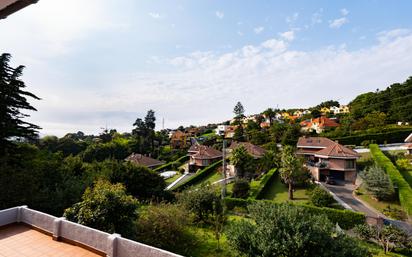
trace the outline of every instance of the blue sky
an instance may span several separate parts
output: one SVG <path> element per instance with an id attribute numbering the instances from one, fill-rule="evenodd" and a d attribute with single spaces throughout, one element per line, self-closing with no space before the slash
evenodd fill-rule
<path id="1" fill-rule="evenodd" d="M 155 109 L 161 129 L 161 119 L 165 118 L 165 126 L 172 128 L 181 125 L 199 125 L 231 119 L 234 104 L 239 100 L 244 104 L 247 114 L 257 113 L 269 107 L 308 107 L 329 99 L 336 99 L 345 104 L 360 93 L 384 88 L 392 83 L 403 81 L 412 74 L 412 34 L 411 1 L 177 1 L 93 0 L 85 1 L 42 0 L 0 22 L 1 35 L 0 50 L 13 54 L 13 64 L 23 64 L 27 66 L 24 77 L 29 90 L 34 92 L 43 100 L 32 103 L 40 110 L 29 119 L 43 127 L 42 134 L 62 135 L 79 130 L 89 133 L 98 133 L 103 126 L 129 132 L 133 121 L 150 109 Z"/>

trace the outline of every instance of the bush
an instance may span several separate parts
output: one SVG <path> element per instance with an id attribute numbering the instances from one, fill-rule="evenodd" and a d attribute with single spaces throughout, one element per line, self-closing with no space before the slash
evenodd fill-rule
<path id="1" fill-rule="evenodd" d="M 406 213 L 402 210 L 394 207 L 390 207 L 389 205 L 383 210 L 383 214 L 393 219 L 400 220 L 406 220 L 407 218 L 407 217 Z"/>
<path id="2" fill-rule="evenodd" d="M 187 161 L 189 157 L 186 155 L 184 156 L 183 156 L 174 161 L 170 162 L 160 166 L 153 170 L 154 171 L 158 172 L 169 169 L 174 169 L 172 170 L 178 169 L 178 167 L 182 165 L 185 161 Z"/>
<path id="3" fill-rule="evenodd" d="M 412 215 L 412 201 L 409 200 L 412 199 L 412 189 L 394 165 L 389 159 L 389 158 L 385 156 L 376 144 L 370 145 L 370 150 L 373 158 L 377 164 L 384 168 L 390 179 L 394 185 L 398 186 L 398 193 L 400 202 L 402 206 L 409 215 Z"/>
<path id="4" fill-rule="evenodd" d="M 362 142 L 367 141 L 374 142 L 378 144 L 382 144 L 387 143 L 395 143 L 402 142 L 412 131 L 412 129 L 398 129 L 400 130 L 396 130 L 383 133 L 378 133 L 374 134 L 370 133 L 366 134 L 349 136 L 334 138 L 330 138 L 333 140 L 338 140 L 340 144 L 349 145 L 362 145 Z"/>
<path id="5" fill-rule="evenodd" d="M 181 208 L 181 206 L 169 204 L 160 204 L 158 205 L 150 205 L 142 212 L 137 222 L 137 240 L 140 242 L 164 249 L 182 254 L 189 254 L 189 250 L 194 244 L 193 238 L 187 230 L 186 226 L 189 225 L 190 221 L 188 213 L 185 208 Z"/>
<path id="6" fill-rule="evenodd" d="M 216 162 L 199 171 L 194 175 L 188 179 L 188 180 L 183 183 L 172 189 L 174 191 L 180 191 L 189 187 L 195 184 L 207 176 L 214 171 L 215 171 L 218 166 L 222 164 L 222 160 L 220 160 Z"/>
<path id="7" fill-rule="evenodd" d="M 237 179 L 234 183 L 232 191 L 232 197 L 237 198 L 245 198 L 248 196 L 250 188 L 249 182 L 247 180 L 243 179 Z"/>
<path id="8" fill-rule="evenodd" d="M 363 180 L 365 189 L 369 192 L 378 200 L 389 200 L 393 199 L 394 194 L 395 194 L 393 186 L 388 176 L 383 169 L 375 164 L 375 165 L 369 167 L 360 173 L 360 175 Z"/>
<path id="9" fill-rule="evenodd" d="M 317 186 L 311 191 L 310 196 L 310 200 L 312 204 L 318 207 L 330 207 L 335 201 L 331 194 L 330 194 L 319 186 Z"/>
<path id="10" fill-rule="evenodd" d="M 270 170 L 260 179 L 260 182 L 258 186 L 253 192 L 251 195 L 251 198 L 254 199 L 261 199 L 270 185 L 274 178 L 276 177 L 275 174 L 277 170 L 278 169 L 274 168 Z"/>
<path id="11" fill-rule="evenodd" d="M 236 221 L 228 228 L 227 237 L 229 244 L 240 253 L 250 256 L 280 256 L 289 257 L 300 256 L 304 257 L 308 256 L 368 256 L 368 250 L 362 247 L 353 239 L 347 236 L 343 233 L 337 233 L 333 224 L 323 215 L 316 215 L 306 212 L 302 207 L 285 204 L 280 204 L 274 205 L 267 202 L 260 201 L 248 206 L 251 221 L 247 220 Z"/>

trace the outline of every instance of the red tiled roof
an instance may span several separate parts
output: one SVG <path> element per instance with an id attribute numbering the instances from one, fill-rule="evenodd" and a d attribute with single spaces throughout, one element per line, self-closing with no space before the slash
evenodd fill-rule
<path id="1" fill-rule="evenodd" d="M 319 126 L 322 127 L 337 127 L 341 125 L 337 123 L 337 122 L 332 119 L 322 116 L 318 118 L 312 120 L 312 123 L 319 123 Z"/>
<path id="2" fill-rule="evenodd" d="M 256 158 L 259 158 L 263 156 L 266 152 L 267 151 L 263 148 L 250 143 L 251 142 L 238 142 L 234 141 L 230 146 L 228 149 L 232 149 L 230 150 L 236 149 L 236 148 L 241 146 L 245 147 L 245 148 L 249 154 Z"/>
<path id="3" fill-rule="evenodd" d="M 301 121 L 300 124 L 302 127 L 311 127 L 312 125 L 311 121 L 309 120 L 303 120 L 305 121 Z"/>
<path id="4" fill-rule="evenodd" d="M 189 149 L 189 153 L 193 153 L 192 154 L 191 156 L 195 159 L 212 159 L 221 158 L 223 154 L 222 153 L 222 152 L 211 147 L 210 147 L 203 145 L 194 145 Z"/>
<path id="5" fill-rule="evenodd" d="M 359 154 L 353 150 L 343 146 L 337 143 L 333 142 L 333 145 L 331 145 L 323 149 L 316 152 L 315 155 L 316 156 L 326 156 L 330 157 L 347 158 L 358 158 L 359 156 Z"/>
<path id="6" fill-rule="evenodd" d="M 136 164 L 148 167 L 151 167 L 161 165 L 165 163 L 165 162 L 149 157 L 139 154 L 132 153 L 131 155 L 126 158 L 126 161 L 129 161 Z"/>
<path id="7" fill-rule="evenodd" d="M 327 138 L 323 137 L 300 137 L 298 140 L 297 147 L 300 148 L 302 147 L 307 148 L 325 148 L 331 145 L 335 144 L 335 142 Z"/>

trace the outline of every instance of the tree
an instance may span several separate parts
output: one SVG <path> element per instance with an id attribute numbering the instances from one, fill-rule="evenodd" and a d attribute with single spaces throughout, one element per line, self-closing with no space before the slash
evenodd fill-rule
<path id="1" fill-rule="evenodd" d="M 232 151 L 232 153 L 230 159 L 231 164 L 235 166 L 236 172 L 236 176 L 241 178 L 244 177 L 248 177 L 253 172 L 252 168 L 253 160 L 254 162 L 253 157 L 249 154 L 244 146 L 240 146 L 236 148 Z"/>
<path id="2" fill-rule="evenodd" d="M 331 194 L 330 194 L 319 186 L 316 186 L 310 193 L 310 200 L 313 205 L 320 207 L 330 207 L 335 201 Z"/>
<path id="3" fill-rule="evenodd" d="M 237 104 L 235 106 L 233 111 L 235 115 L 235 119 L 239 122 L 244 116 L 244 110 L 245 112 L 243 105 L 242 106 L 241 102 L 237 102 Z M 238 125 L 240 125 L 239 123 Z"/>
<path id="4" fill-rule="evenodd" d="M 260 256 L 267 257 L 272 256 L 295 257 L 308 257 L 315 256 L 322 257 L 326 256 L 331 257 L 339 257 L 350 256 L 355 257 L 368 256 L 368 250 L 362 247 L 353 239 L 342 233 L 338 233 L 335 229 L 333 224 L 328 220 L 326 216 L 317 216 L 309 214 L 301 207 L 285 204 L 276 205 L 271 203 L 259 202 L 248 206 L 250 219 L 243 219 L 233 222 L 226 232 L 228 243 L 240 254 L 251 257 Z"/>
<path id="5" fill-rule="evenodd" d="M 360 173 L 360 175 L 363 180 L 366 190 L 379 200 L 390 200 L 395 194 L 393 186 L 386 172 L 382 168 L 375 164 L 375 165 L 369 167 Z"/>
<path id="6" fill-rule="evenodd" d="M 271 108 L 267 108 L 269 109 L 266 109 L 263 113 L 265 116 L 269 121 L 270 127 L 272 124 L 274 117 L 275 119 L 276 112 Z"/>
<path id="7" fill-rule="evenodd" d="M 12 55 L 5 53 L 0 56 L 0 154 L 4 154 L 8 147 L 12 146 L 12 140 L 16 138 L 21 138 L 32 139 L 37 137 L 37 131 L 41 128 L 38 126 L 23 120 L 25 117 L 29 117 L 29 115 L 22 113 L 21 110 L 38 111 L 27 101 L 27 97 L 38 100 L 41 100 L 37 96 L 27 91 L 23 90 L 26 86 L 24 82 L 20 78 L 23 73 L 24 66 L 21 65 L 15 68 L 8 66 Z"/>
<path id="8" fill-rule="evenodd" d="M 82 198 L 82 201 L 65 210 L 64 215 L 68 220 L 72 221 L 101 230 L 111 233 L 117 232 L 125 236 L 129 236 L 133 234 L 133 221 L 138 217 L 137 209 L 139 205 L 137 200 L 127 194 L 124 186 L 120 184 L 110 184 L 108 181 L 100 180 L 94 184 L 93 188 L 87 188 Z"/>
<path id="9" fill-rule="evenodd" d="M 354 228 L 354 231 L 361 239 L 366 240 L 373 242 L 377 242 L 381 246 L 385 253 L 392 251 L 394 248 L 398 248 L 402 249 L 407 248 L 412 248 L 412 238 L 409 236 L 402 230 L 392 225 L 376 225 L 374 226 L 366 224 L 358 225 Z"/>
<path id="10" fill-rule="evenodd" d="M 295 184 L 303 180 L 307 179 L 308 174 L 306 170 L 303 168 L 303 164 L 301 160 L 295 156 L 295 150 L 292 146 L 286 145 L 282 151 L 280 175 L 282 179 L 288 186 L 289 200 L 293 200 L 293 188 Z"/>
<path id="11" fill-rule="evenodd" d="M 340 105 L 338 101 L 332 100 L 327 100 L 329 101 L 325 101 L 321 103 L 314 108 L 319 109 L 320 109 L 324 107 L 331 108 L 329 107 L 335 106 L 339 107 Z"/>
<path id="12" fill-rule="evenodd" d="M 234 132 L 233 139 L 233 140 L 242 142 L 245 141 L 244 129 L 243 129 L 242 125 L 238 125 Z"/>
<path id="13" fill-rule="evenodd" d="M 238 179 L 236 180 L 235 180 L 232 191 L 232 197 L 237 198 L 247 198 L 247 197 L 249 194 L 250 186 L 248 181 L 244 179 Z"/>
<path id="14" fill-rule="evenodd" d="M 149 110 L 146 115 L 145 118 L 144 122 L 146 126 L 149 130 L 154 130 L 155 128 L 155 120 L 156 122 L 155 112 L 153 110 Z"/>

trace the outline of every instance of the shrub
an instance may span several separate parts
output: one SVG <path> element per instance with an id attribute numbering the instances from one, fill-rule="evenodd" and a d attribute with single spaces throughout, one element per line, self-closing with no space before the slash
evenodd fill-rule
<path id="1" fill-rule="evenodd" d="M 412 213 L 412 201 L 409 200 L 412 199 L 412 189 L 400 173 L 389 159 L 389 158 L 385 156 L 376 144 L 370 145 L 370 149 L 372 156 L 377 163 L 379 165 L 384 168 L 389 177 L 393 184 L 398 187 L 398 193 L 400 202 L 402 206 L 410 216 Z"/>
<path id="2" fill-rule="evenodd" d="M 317 186 L 311 191 L 310 196 L 310 200 L 312 204 L 318 207 L 328 207 L 332 205 L 335 201 L 331 194 L 330 194 L 319 186 Z"/>
<path id="3" fill-rule="evenodd" d="M 375 165 L 369 167 L 359 174 L 363 180 L 365 188 L 368 191 L 378 200 L 389 200 L 393 198 L 395 192 L 392 184 L 388 176 L 383 169 L 375 164 Z"/>
<path id="4" fill-rule="evenodd" d="M 274 168 L 270 170 L 264 175 L 263 175 L 258 186 L 253 192 L 251 195 L 251 198 L 256 199 L 261 199 L 270 185 L 271 183 L 276 177 L 275 175 L 277 170 L 278 169 Z"/>
<path id="5" fill-rule="evenodd" d="M 398 220 L 406 220 L 407 218 L 407 217 L 406 213 L 402 210 L 394 207 L 390 207 L 389 205 L 383 210 L 383 214 L 391 218 Z"/>
<path id="6" fill-rule="evenodd" d="M 186 155 L 184 156 L 183 156 L 174 161 L 170 162 L 160 166 L 153 170 L 154 171 L 159 172 L 168 169 L 176 169 L 180 166 L 186 161 L 187 161 L 189 157 Z"/>
<path id="7" fill-rule="evenodd" d="M 189 254 L 188 250 L 194 245 L 194 240 L 187 230 L 186 226 L 189 225 L 190 221 L 188 213 L 185 208 L 181 208 L 181 206 L 169 204 L 160 204 L 158 205 L 150 205 L 142 212 L 137 222 L 137 240 L 144 243 L 167 250 L 183 254 Z"/>
<path id="8" fill-rule="evenodd" d="M 383 133 L 378 133 L 374 134 L 370 133 L 359 135 L 355 135 L 342 137 L 332 138 L 332 140 L 338 140 L 340 144 L 349 145 L 362 145 L 362 141 L 363 142 L 367 140 L 371 142 L 374 142 L 378 144 L 382 144 L 386 142 L 389 143 L 395 143 L 402 142 L 412 131 L 411 129 L 400 129 L 396 130 Z"/>
<path id="9" fill-rule="evenodd" d="M 248 196 L 250 188 L 249 182 L 247 180 L 243 179 L 237 179 L 234 183 L 232 191 L 232 196 L 235 198 L 245 198 Z"/>
<path id="10" fill-rule="evenodd" d="M 240 253 L 250 256 L 309 256 L 368 256 L 368 250 L 358 245 L 355 240 L 347 236 L 343 233 L 337 233 L 332 223 L 323 215 L 314 215 L 305 211 L 302 207 L 285 204 L 280 204 L 274 205 L 267 202 L 259 201 L 249 206 L 249 210 L 251 221 L 247 220 L 236 221 L 228 228 L 227 237 L 229 244 Z"/>
<path id="11" fill-rule="evenodd" d="M 214 171 L 215 171 L 218 166 L 222 164 L 222 160 L 220 160 L 216 162 L 199 171 L 194 175 L 188 179 L 188 180 L 183 183 L 172 189 L 174 191 L 180 191 L 189 187 L 195 184 L 210 174 Z"/>

